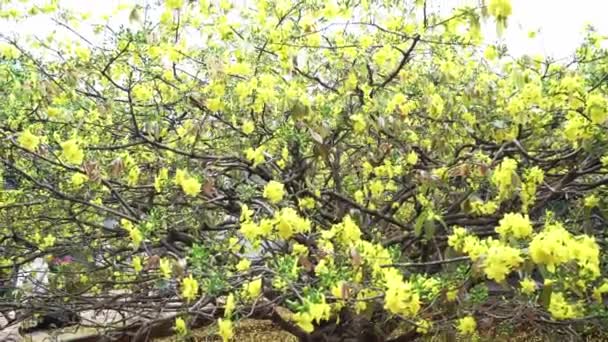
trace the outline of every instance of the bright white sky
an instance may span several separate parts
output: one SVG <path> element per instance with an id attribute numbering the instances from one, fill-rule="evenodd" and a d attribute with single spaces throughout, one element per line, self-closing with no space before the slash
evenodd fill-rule
<path id="1" fill-rule="evenodd" d="M 608 10 L 608 1 L 604 0 L 511 0 L 513 7 L 513 15 L 509 20 L 509 26 L 504 37 L 512 55 L 520 55 L 524 53 L 550 55 L 557 58 L 565 57 L 573 53 L 582 40 L 583 27 L 588 23 L 592 24 L 601 35 L 608 35 L 608 21 L 606 17 Z M 541 29 L 535 40 L 527 38 L 527 33 L 531 30 Z"/>
<path id="2" fill-rule="evenodd" d="M 511 54 L 517 56 L 525 53 L 533 55 L 539 54 L 562 58 L 570 56 L 581 41 L 582 33 L 585 24 L 590 23 L 595 26 L 600 34 L 608 35 L 608 21 L 604 18 L 608 10 L 608 0 L 511 0 L 513 8 L 513 15 L 509 19 L 509 26 L 501 39 L 496 37 L 494 24 L 490 19 L 483 31 L 489 43 L 500 41 L 505 41 Z M 118 3 L 132 3 L 136 0 L 62 0 L 63 3 L 84 12 L 88 11 L 98 16 L 105 13 L 109 14 Z M 46 33 L 49 29 L 50 22 L 37 20 L 19 27 L 7 26 L 0 27 L 0 34 L 15 30 L 20 35 L 27 33 Z M 480 0 L 427 0 L 431 7 L 447 10 L 453 7 L 468 4 L 477 4 Z M 127 22 L 128 11 L 123 11 L 116 19 L 121 22 Z M 528 31 L 539 31 L 535 39 L 528 38 Z"/>

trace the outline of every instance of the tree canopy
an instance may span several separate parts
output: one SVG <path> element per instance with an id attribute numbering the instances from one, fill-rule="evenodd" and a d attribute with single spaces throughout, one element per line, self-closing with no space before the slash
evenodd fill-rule
<path id="1" fill-rule="evenodd" d="M 600 36 L 589 27 L 584 44 L 565 62 L 534 56 L 511 57 L 506 46 L 484 42 L 483 21 L 494 22 L 499 33 L 506 29 L 512 10 L 509 0 L 491 0 L 440 15 L 429 11 L 426 1 L 348 0 L 162 1 L 148 1 L 119 7 L 115 14 L 128 13 L 129 23 L 111 25 L 113 18 L 66 9 L 60 1 L 3 1 L 0 16 L 16 23 L 42 16 L 72 38 L 65 39 L 52 30 L 43 38 L 0 35 L 0 165 L 5 188 L 0 194 L 0 275 L 12 280 L 21 266 L 42 257 L 53 267 L 44 295 L 15 288 L 0 301 L 0 312 L 16 310 L 16 322 L 56 308 L 78 312 L 103 309 L 119 311 L 125 318 L 110 328 L 123 329 L 141 319 L 137 337 L 169 316 L 177 336 L 188 338 L 190 325 L 214 323 L 223 339 L 230 340 L 241 318 L 270 319 L 302 340 L 375 336 L 380 340 L 442 333 L 476 337 L 479 332 L 505 324 L 580 333 L 607 323 L 603 295 L 608 292 L 605 263 L 606 192 L 608 159 L 608 57 Z"/>

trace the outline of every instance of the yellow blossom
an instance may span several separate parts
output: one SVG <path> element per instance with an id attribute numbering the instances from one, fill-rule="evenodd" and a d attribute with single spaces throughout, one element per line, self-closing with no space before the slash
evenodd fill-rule
<path id="1" fill-rule="evenodd" d="M 245 271 L 249 269 L 251 265 L 251 261 L 249 259 L 245 259 L 245 258 L 239 261 L 236 266 L 237 271 Z"/>
<path id="2" fill-rule="evenodd" d="M 235 298 L 233 294 L 232 293 L 227 296 L 227 297 L 225 305 L 224 316 L 225 317 L 227 318 L 231 316 L 232 312 L 233 313 L 236 306 L 235 302 Z"/>
<path id="3" fill-rule="evenodd" d="M 71 178 L 71 182 L 74 187 L 78 187 L 82 185 L 88 178 L 85 174 L 79 173 L 74 173 Z"/>
<path id="4" fill-rule="evenodd" d="M 579 316 L 581 312 L 581 308 L 577 305 L 568 303 L 565 298 L 563 293 L 559 292 L 555 292 L 551 294 L 550 302 L 548 310 L 554 318 L 558 320 L 575 318 Z"/>
<path id="5" fill-rule="evenodd" d="M 187 327 L 185 322 L 182 318 L 178 317 L 175 320 L 174 330 L 178 336 L 185 336 L 187 333 Z"/>
<path id="6" fill-rule="evenodd" d="M 253 299 L 257 298 L 261 293 L 262 285 L 262 280 L 263 279 L 259 278 L 257 279 L 252 281 L 245 284 L 244 285 L 245 294 L 248 298 Z"/>
<path id="7" fill-rule="evenodd" d="M 446 292 L 446 300 L 449 302 L 453 302 L 457 299 L 458 293 L 458 289 L 453 289 Z"/>
<path id="8" fill-rule="evenodd" d="M 281 183 L 276 181 L 272 181 L 268 182 L 264 189 L 263 196 L 267 199 L 272 203 L 276 203 L 280 202 L 283 198 L 285 193 L 284 188 L 284 184 Z"/>
<path id="9" fill-rule="evenodd" d="M 314 198 L 310 197 L 305 197 L 298 200 L 298 202 L 299 206 L 304 209 L 314 209 L 315 207 L 315 202 Z"/>
<path id="10" fill-rule="evenodd" d="M 499 233 L 502 238 L 505 238 L 511 235 L 519 239 L 527 237 L 532 234 L 533 228 L 528 216 L 517 213 L 508 213 L 499 221 L 499 225 L 496 229 L 496 232 Z"/>
<path id="11" fill-rule="evenodd" d="M 260 164 L 261 164 L 265 161 L 264 154 L 264 148 L 260 147 L 259 147 L 255 149 L 249 147 L 246 151 L 245 149 L 246 158 L 251 161 L 253 165 L 251 166 L 255 167 Z"/>
<path id="12" fill-rule="evenodd" d="M 275 214 L 275 224 L 278 231 L 278 235 L 283 239 L 289 239 L 293 234 L 300 233 L 309 232 L 311 229 L 311 224 L 309 220 L 300 217 L 297 213 L 293 208 L 285 207 Z"/>
<path id="13" fill-rule="evenodd" d="M 19 135 L 18 142 L 20 146 L 28 150 L 33 152 L 36 151 L 40 143 L 40 138 L 37 136 L 33 134 L 28 130 L 25 130 Z"/>
<path id="14" fill-rule="evenodd" d="M 201 184 L 197 179 L 192 177 L 187 177 L 189 178 L 186 178 L 181 181 L 181 185 L 183 192 L 187 195 L 194 197 L 198 195 L 200 193 L 201 189 Z"/>
<path id="15" fill-rule="evenodd" d="M 520 282 L 521 290 L 524 294 L 528 294 L 529 295 L 535 292 L 536 290 L 536 282 L 530 278 L 526 278 L 521 281 Z"/>
<path id="16" fill-rule="evenodd" d="M 164 279 L 168 279 L 167 280 L 171 278 L 171 265 L 170 260 L 165 258 L 161 258 L 159 262 L 159 268 Z"/>
<path id="17" fill-rule="evenodd" d="M 254 123 L 252 121 L 246 120 L 248 121 L 244 121 L 241 127 L 242 132 L 248 135 L 252 133 L 254 131 L 255 127 Z"/>
<path id="18" fill-rule="evenodd" d="M 470 316 L 466 316 L 458 320 L 458 322 L 457 329 L 460 334 L 473 334 L 475 333 L 477 328 L 477 324 L 474 317 Z"/>
<path id="19" fill-rule="evenodd" d="M 142 261 L 141 257 L 137 256 L 136 256 L 132 258 L 132 266 L 134 270 L 136 273 L 140 273 L 143 269 Z"/>
<path id="20" fill-rule="evenodd" d="M 70 139 L 60 144 L 62 148 L 62 158 L 68 162 L 72 164 L 76 164 L 78 165 L 82 163 L 84 157 L 84 153 L 79 147 L 76 139 Z"/>
<path id="21" fill-rule="evenodd" d="M 198 294 L 199 289 L 197 280 L 192 277 L 192 274 L 190 274 L 189 277 L 183 279 L 182 282 L 182 297 L 186 299 L 189 302 L 195 299 Z"/>
<path id="22" fill-rule="evenodd" d="M 218 320 L 218 328 L 219 334 L 224 342 L 226 342 L 233 338 L 234 334 L 232 321 L 228 319 L 224 319 L 220 318 Z"/>
<path id="23" fill-rule="evenodd" d="M 292 320 L 303 330 L 308 333 L 311 333 L 314 329 L 314 325 L 312 324 L 312 320 L 313 320 L 311 316 L 308 312 L 299 312 L 297 313 L 292 315 Z"/>
<path id="24" fill-rule="evenodd" d="M 484 262 L 484 271 L 489 278 L 501 283 L 512 270 L 523 262 L 523 259 L 520 255 L 520 251 L 512 247 L 504 245 L 496 241 L 492 241 L 487 252 Z"/>

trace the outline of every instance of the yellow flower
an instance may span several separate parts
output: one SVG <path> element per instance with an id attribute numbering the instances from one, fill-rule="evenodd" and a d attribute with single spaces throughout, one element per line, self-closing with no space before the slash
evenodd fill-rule
<path id="1" fill-rule="evenodd" d="M 608 282 L 605 281 L 601 286 L 594 288 L 593 293 L 593 297 L 596 301 L 601 303 L 602 301 L 603 294 L 608 293 Z"/>
<path id="2" fill-rule="evenodd" d="M 467 316 L 458 320 L 457 330 L 458 330 L 460 334 L 472 334 L 476 332 L 477 326 L 475 319 L 471 316 Z"/>
<path id="3" fill-rule="evenodd" d="M 187 175 L 187 173 L 186 171 L 181 169 L 177 169 L 176 171 L 175 178 L 175 184 L 181 186 L 182 182 L 186 179 Z"/>
<path id="4" fill-rule="evenodd" d="M 519 250 L 509 246 L 504 245 L 496 241 L 492 241 L 484 261 L 484 271 L 488 278 L 492 279 L 498 282 L 502 282 L 511 271 L 516 267 L 520 265 L 523 261 Z"/>
<path id="5" fill-rule="evenodd" d="M 223 342 L 226 342 L 233 338 L 234 334 L 233 328 L 232 321 L 228 319 L 223 319 L 219 318 L 218 321 L 218 326 L 219 334 L 222 338 Z"/>
<path id="6" fill-rule="evenodd" d="M 305 197 L 298 200 L 298 202 L 299 206 L 303 209 L 314 209 L 316 204 L 314 198 L 310 197 Z"/>
<path id="7" fill-rule="evenodd" d="M 200 192 L 201 188 L 201 186 L 200 182 L 196 179 L 192 177 L 188 177 L 190 178 L 186 178 L 181 181 L 181 186 L 184 193 L 188 195 L 193 197 L 197 196 Z"/>
<path id="8" fill-rule="evenodd" d="M 159 172 L 154 181 L 154 185 L 156 192 L 161 192 L 163 184 L 168 178 L 168 169 L 166 168 L 161 168 Z"/>
<path id="9" fill-rule="evenodd" d="M 458 293 L 458 289 L 453 289 L 446 292 L 446 300 L 449 302 L 453 302 L 457 299 Z"/>
<path id="10" fill-rule="evenodd" d="M 546 265 L 548 271 L 552 273 L 555 272 L 555 266 L 566 262 L 571 259 L 572 243 L 572 236 L 564 227 L 557 223 L 553 224 L 547 225 L 542 232 L 536 235 L 529 245 L 529 250 L 533 263 Z"/>
<path id="11" fill-rule="evenodd" d="M 311 315 L 307 312 L 303 312 L 301 313 L 297 313 L 292 315 L 292 320 L 303 330 L 308 333 L 310 333 L 314 330 L 314 326 L 312 323 L 312 319 Z"/>
<path id="12" fill-rule="evenodd" d="M 137 185 L 138 179 L 139 179 L 140 171 L 139 167 L 135 166 L 133 166 L 130 170 L 128 174 L 128 182 L 127 182 L 129 186 L 133 186 Z"/>
<path id="13" fill-rule="evenodd" d="M 182 318 L 178 317 L 175 319 L 175 323 L 174 330 L 178 336 L 185 336 L 187 333 L 187 329 L 185 321 Z"/>
<path id="14" fill-rule="evenodd" d="M 407 282 L 403 282 L 402 278 L 395 269 L 388 269 L 385 272 L 387 287 L 385 294 L 385 303 L 384 307 L 391 313 L 403 315 L 409 317 L 414 317 L 420 309 L 420 303 L 419 294 L 415 292 L 411 283 Z"/>
<path id="15" fill-rule="evenodd" d="M 524 238 L 529 236 L 532 234 L 533 228 L 528 216 L 529 215 L 523 215 L 519 213 L 507 213 L 499 222 L 499 227 L 496 228 L 496 232 L 499 233 L 502 238 L 505 238 L 512 234 L 516 238 Z"/>
<path id="16" fill-rule="evenodd" d="M 245 294 L 248 298 L 253 299 L 257 298 L 261 293 L 262 285 L 262 280 L 263 279 L 259 278 L 257 279 L 245 284 L 244 285 Z"/>
<path id="17" fill-rule="evenodd" d="M 601 124 L 605 122 L 608 115 L 608 107 L 606 99 L 602 95 L 596 94 L 591 94 L 587 100 L 587 106 L 586 110 L 588 115 L 593 123 L 597 124 Z"/>
<path id="18" fill-rule="evenodd" d="M 249 269 L 251 265 L 251 261 L 248 259 L 242 259 L 237 263 L 236 268 L 237 270 L 243 272 L 241 271 L 245 271 Z"/>
<path id="19" fill-rule="evenodd" d="M 40 248 L 43 249 L 43 250 L 54 246 L 56 240 L 55 236 L 49 234 L 45 236 L 45 237 L 40 245 Z"/>
<path id="20" fill-rule="evenodd" d="M 309 305 L 309 313 L 312 320 L 317 322 L 318 323 L 319 323 L 324 320 L 328 320 L 330 318 L 331 314 L 331 306 L 326 303 L 324 298 L 321 298 L 324 300 L 320 303 L 313 303 Z"/>
<path id="21" fill-rule="evenodd" d="M 244 121 L 241 127 L 241 130 L 247 135 L 252 134 L 255 128 L 254 122 L 248 120 L 246 121 Z"/>
<path id="22" fill-rule="evenodd" d="M 182 7 L 183 5 L 184 0 L 167 0 L 165 4 L 167 8 L 172 9 L 178 9 Z"/>
<path id="23" fill-rule="evenodd" d="M 343 298 L 345 293 L 344 292 L 345 281 L 339 281 L 336 285 L 332 287 L 331 292 L 334 297 L 338 299 L 346 299 L 344 298 Z"/>
<path id="24" fill-rule="evenodd" d="M 529 295 L 535 292 L 536 290 L 536 282 L 530 278 L 526 278 L 521 281 L 520 280 L 521 291 L 525 294 Z"/>
<path id="25" fill-rule="evenodd" d="M 252 162 L 254 164 L 251 166 L 255 167 L 265 161 L 264 154 L 264 149 L 261 147 L 259 147 L 255 149 L 249 147 L 246 151 L 245 149 L 246 158 Z"/>
<path id="26" fill-rule="evenodd" d="M 37 150 L 38 147 L 40 142 L 40 138 L 37 136 L 33 134 L 28 130 L 24 130 L 20 135 L 18 139 L 18 144 L 19 142 L 20 146 L 28 150 L 33 152 Z"/>
<path id="27" fill-rule="evenodd" d="M 161 258 L 159 262 L 159 268 L 164 279 L 170 279 L 171 277 L 171 265 L 170 260 L 169 260 L 165 258 Z"/>
<path id="28" fill-rule="evenodd" d="M 263 196 L 267 199 L 272 203 L 276 203 L 280 202 L 283 198 L 285 193 L 284 188 L 284 184 L 281 183 L 276 181 L 272 181 L 268 182 L 264 189 Z"/>
<path id="29" fill-rule="evenodd" d="M 189 277 L 183 279 L 182 282 L 182 297 L 186 299 L 189 302 L 195 299 L 198 294 L 199 288 L 197 280 L 192 277 L 192 274 L 190 274 Z"/>
<path id="30" fill-rule="evenodd" d="M 365 119 L 362 114 L 355 114 L 350 117 L 353 123 L 353 128 L 356 133 L 361 133 L 365 130 L 366 126 L 366 122 Z"/>
<path id="31" fill-rule="evenodd" d="M 594 194 L 593 194 L 586 196 L 584 199 L 584 206 L 589 208 L 596 207 L 599 203 L 600 199 Z"/>
<path id="32" fill-rule="evenodd" d="M 136 273 L 140 273 L 143 269 L 142 261 L 141 257 L 137 256 L 136 256 L 132 258 L 132 266 L 134 269 Z"/>
<path id="33" fill-rule="evenodd" d="M 406 160 L 407 164 L 411 165 L 415 165 L 418 161 L 418 155 L 413 151 L 412 151 L 406 156 Z"/>
<path id="34" fill-rule="evenodd" d="M 88 61 L 89 60 L 91 55 L 91 51 L 88 48 L 84 47 L 78 47 L 76 48 L 75 49 L 75 53 L 78 58 L 84 61 Z"/>
<path id="35" fill-rule="evenodd" d="M 236 306 L 235 302 L 235 298 L 233 294 L 231 294 L 233 293 L 229 294 L 226 300 L 224 313 L 224 317 L 228 318 L 233 312 Z"/>
<path id="36" fill-rule="evenodd" d="M 71 182 L 74 187 L 78 187 L 84 183 L 88 178 L 85 174 L 78 173 L 74 173 L 71 178 Z"/>
<path id="37" fill-rule="evenodd" d="M 300 217 L 297 213 L 293 208 L 286 207 L 277 212 L 275 216 L 275 224 L 278 230 L 278 234 L 282 239 L 286 239 L 290 238 L 293 234 L 298 233 L 302 233 L 310 231 L 311 227 L 311 224 L 309 220 Z"/>
<path id="38" fill-rule="evenodd" d="M 580 316 L 581 310 L 580 306 L 575 304 L 571 304 L 567 302 L 565 298 L 563 293 L 559 292 L 552 293 L 548 310 L 554 318 L 558 320 L 575 318 Z"/>
<path id="39" fill-rule="evenodd" d="M 489 13 L 499 19 L 504 19 L 511 15 L 512 11 L 512 6 L 509 0 L 491 0 L 488 6 Z"/>
<path id="40" fill-rule="evenodd" d="M 143 240 L 143 235 L 141 231 L 137 228 L 135 227 L 129 230 L 129 235 L 135 249 L 138 249 L 141 244 L 141 243 Z"/>
<path id="41" fill-rule="evenodd" d="M 294 243 L 294 245 L 292 247 L 292 255 L 308 255 L 309 249 L 308 251 L 308 247 L 299 243 Z"/>
<path id="42" fill-rule="evenodd" d="M 416 322 L 417 323 L 416 332 L 423 334 L 427 334 L 430 329 L 432 325 L 432 323 L 427 320 L 422 319 Z"/>
<path id="43" fill-rule="evenodd" d="M 72 164 L 81 164 L 83 160 L 84 156 L 84 152 L 80 149 L 76 140 L 77 139 L 70 139 L 60 144 L 62 148 L 62 158 L 68 162 Z"/>

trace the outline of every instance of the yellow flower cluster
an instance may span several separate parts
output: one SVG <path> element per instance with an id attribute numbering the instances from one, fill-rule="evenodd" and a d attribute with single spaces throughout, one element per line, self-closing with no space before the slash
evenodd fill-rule
<path id="1" fill-rule="evenodd" d="M 141 244 L 143 240 L 143 235 L 139 228 L 135 227 L 132 222 L 129 221 L 125 219 L 122 219 L 121 222 L 122 227 L 129 232 L 129 235 L 131 240 L 133 244 L 134 249 L 138 249 Z"/>
<path id="2" fill-rule="evenodd" d="M 251 148 L 251 147 L 245 150 L 245 154 L 247 159 L 252 162 L 252 166 L 255 167 L 258 165 L 262 164 L 265 160 L 264 154 L 265 150 L 261 145 L 260 147 L 259 147 L 255 149 Z"/>
<path id="3" fill-rule="evenodd" d="M 505 158 L 492 174 L 491 180 L 493 184 L 497 187 L 499 192 L 498 196 L 500 200 L 504 200 L 510 196 L 513 190 L 515 177 L 517 177 L 516 171 L 517 169 L 517 162 L 513 159 L 509 158 Z"/>
<path id="4" fill-rule="evenodd" d="M 199 290 L 199 288 L 198 281 L 192 277 L 191 273 L 190 275 L 182 280 L 182 297 L 188 301 L 189 302 L 190 302 L 196 298 L 198 294 Z"/>
<path id="5" fill-rule="evenodd" d="M 303 330 L 309 333 L 313 331 L 314 327 L 313 322 L 319 323 L 324 320 L 329 320 L 331 316 L 331 306 L 326 303 L 324 295 L 323 297 L 322 295 L 319 301 L 315 302 L 306 301 L 304 306 L 307 309 L 296 313 L 292 315 L 292 320 Z"/>
<path id="6" fill-rule="evenodd" d="M 386 268 L 384 272 L 385 282 L 385 303 L 384 308 L 394 314 L 402 315 L 408 317 L 413 317 L 417 314 L 421 307 L 419 295 L 410 282 L 404 281 L 400 272 L 395 268 Z"/>
<path id="7" fill-rule="evenodd" d="M 285 195 L 284 184 L 281 183 L 276 181 L 269 181 L 266 185 L 264 189 L 263 196 L 267 199 L 272 203 L 277 203 L 281 201 Z"/>
<path id="8" fill-rule="evenodd" d="M 519 213 L 508 213 L 499 221 L 499 225 L 496 229 L 496 232 L 504 239 L 509 238 L 507 237 L 512 236 L 519 239 L 527 237 L 532 234 L 533 228 L 528 216 L 529 215 L 523 215 Z"/>
<path id="9" fill-rule="evenodd" d="M 458 322 L 457 329 L 460 334 L 473 334 L 476 332 L 477 328 L 477 324 L 474 317 L 470 316 L 466 316 L 458 320 Z"/>
<path id="10" fill-rule="evenodd" d="M 201 189 L 201 184 L 196 178 L 189 176 L 188 172 L 181 169 L 177 169 L 175 177 L 175 184 L 181 187 L 184 193 L 189 196 L 195 197 L 200 193 Z M 162 177 L 162 173 L 159 177 Z M 158 180 L 162 182 L 162 179 Z"/>
<path id="11" fill-rule="evenodd" d="M 187 327 L 185 322 L 181 317 L 177 317 L 175 320 L 175 322 L 174 331 L 175 331 L 177 335 L 182 337 L 186 335 L 187 333 Z"/>
<path id="12" fill-rule="evenodd" d="M 529 207 L 536 199 L 536 194 L 537 186 L 543 182 L 544 178 L 544 174 L 543 170 L 536 166 L 524 172 L 524 182 L 521 190 L 520 197 L 522 201 L 522 211 L 527 212 Z"/>
<path id="13" fill-rule="evenodd" d="M 328 240 L 336 238 L 338 242 L 345 246 L 350 246 L 355 244 L 360 241 L 361 237 L 361 233 L 360 229 L 351 217 L 348 215 L 346 215 L 341 223 L 333 225 L 331 229 L 322 232 L 322 239 Z"/>
<path id="14" fill-rule="evenodd" d="M 293 208 L 287 207 L 283 208 L 275 213 L 275 216 L 271 219 L 262 219 L 258 225 L 251 218 L 252 212 L 245 206 L 246 210 L 242 210 L 241 217 L 241 226 L 240 231 L 249 241 L 254 242 L 260 237 L 268 237 L 273 231 L 274 227 L 279 237 L 283 239 L 288 239 L 295 234 L 309 232 L 311 229 L 311 225 L 310 220 L 300 217 Z"/>
<path id="15" fill-rule="evenodd" d="M 311 231 L 311 225 L 310 221 L 304 218 L 301 218 L 293 208 L 286 207 L 281 209 L 275 216 L 274 223 L 277 229 L 280 238 L 287 239 L 297 233 L 303 233 Z"/>
<path id="16" fill-rule="evenodd" d="M 597 124 L 601 124 L 605 122 L 608 117 L 608 102 L 602 95 L 598 94 L 590 94 L 587 100 L 586 106 L 586 110 L 587 114 L 593 123 Z"/>
<path id="17" fill-rule="evenodd" d="M 243 285 L 243 293 L 245 297 L 251 299 L 251 300 L 255 299 L 259 296 L 260 296 L 262 288 L 262 279 L 258 278 Z"/>
<path id="18" fill-rule="evenodd" d="M 40 143 L 40 138 L 37 136 L 31 133 L 29 129 L 24 131 L 19 135 L 18 142 L 20 146 L 28 150 L 28 151 L 35 152 L 37 149 Z"/>
<path id="19" fill-rule="evenodd" d="M 482 257 L 484 272 L 488 278 L 493 279 L 498 282 L 502 282 L 508 274 L 520 265 L 523 261 L 520 250 L 507 245 L 503 242 L 489 238 L 481 241 L 477 236 L 469 235 L 465 229 L 460 227 L 456 227 L 448 238 L 448 245 L 457 251 L 465 253 L 475 262 Z M 510 231 L 510 226 L 505 225 L 504 231 Z"/>
<path id="20" fill-rule="evenodd" d="M 505 245 L 497 240 L 492 240 L 488 243 L 489 247 L 484 260 L 484 271 L 488 278 L 500 282 L 504 281 L 507 275 L 511 272 L 523 262 L 523 260 L 518 249 Z"/>
<path id="21" fill-rule="evenodd" d="M 219 318 L 218 321 L 218 332 L 223 342 L 227 342 L 228 341 L 234 337 L 234 333 L 232 321 L 229 319 L 225 319 Z"/>
<path id="22" fill-rule="evenodd" d="M 60 144 L 62 148 L 62 158 L 69 163 L 78 165 L 82 163 L 84 156 L 84 152 L 80 148 L 76 139 L 70 139 Z"/>
<path id="23" fill-rule="evenodd" d="M 572 304 L 568 303 L 564 296 L 564 294 L 560 292 L 552 292 L 548 310 L 555 319 L 568 319 L 575 318 L 581 316 L 582 309 L 579 304 Z"/>
<path id="24" fill-rule="evenodd" d="M 580 274 L 592 279 L 596 278 L 600 275 L 599 264 L 599 247 L 594 238 L 584 235 L 575 237 L 570 233 L 559 223 L 550 223 L 545 226 L 542 232 L 536 235 L 530 244 L 529 249 L 532 260 L 537 264 L 546 265 L 548 272 L 555 272 L 555 267 L 573 260 L 577 261 L 580 268 Z"/>

